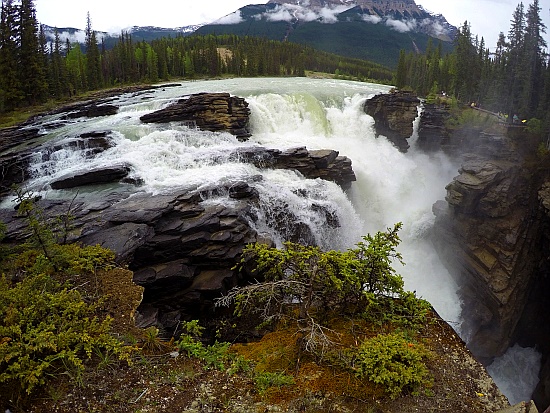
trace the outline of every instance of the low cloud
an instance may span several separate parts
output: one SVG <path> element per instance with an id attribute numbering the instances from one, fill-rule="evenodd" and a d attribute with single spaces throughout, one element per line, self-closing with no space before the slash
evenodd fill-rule
<path id="1" fill-rule="evenodd" d="M 438 36 L 444 35 L 448 33 L 444 26 L 440 23 L 436 21 L 433 21 L 429 19 L 426 19 L 422 21 L 421 26 L 428 29 L 429 32 L 433 33 L 433 35 Z"/>
<path id="2" fill-rule="evenodd" d="M 372 15 L 364 14 L 362 17 L 363 20 L 369 23 L 376 24 L 377 24 L 382 21 L 382 19 L 381 17 L 376 15 Z"/>
<path id="3" fill-rule="evenodd" d="M 415 19 L 407 20 L 397 20 L 389 18 L 383 18 L 379 16 L 375 15 L 363 15 L 362 18 L 365 22 L 373 24 L 377 24 L 382 23 L 394 30 L 403 33 L 413 31 L 417 28 L 419 24 Z M 443 32 L 443 27 L 439 24 L 439 30 Z M 430 20 L 427 18 L 422 24 Z"/>
<path id="4" fill-rule="evenodd" d="M 319 21 L 323 23 L 334 23 L 338 21 L 337 15 L 349 9 L 351 7 L 346 5 L 338 6 L 333 8 L 325 7 L 317 11 L 314 11 L 306 7 L 310 3 L 307 1 L 301 5 L 285 4 L 279 5 L 272 10 L 256 16 L 254 17 L 258 19 L 264 18 L 269 21 L 284 21 L 288 22 L 299 21 L 303 21 L 307 22 L 314 21 Z"/>
<path id="5" fill-rule="evenodd" d="M 67 32 L 68 31 L 60 32 L 58 33 L 61 42 L 66 42 L 67 38 L 71 44 L 74 43 L 85 43 L 85 32 L 80 30 L 73 33 Z"/>
<path id="6" fill-rule="evenodd" d="M 234 24 L 238 24 L 244 21 L 242 17 L 240 9 L 235 12 L 221 18 L 212 23 L 213 24 L 217 24 L 221 25 L 222 24 L 229 25 Z"/>
<path id="7" fill-rule="evenodd" d="M 417 24 L 416 20 L 396 20 L 388 18 L 385 22 L 386 25 L 395 30 L 399 32 L 404 33 L 414 30 L 417 26 Z"/>

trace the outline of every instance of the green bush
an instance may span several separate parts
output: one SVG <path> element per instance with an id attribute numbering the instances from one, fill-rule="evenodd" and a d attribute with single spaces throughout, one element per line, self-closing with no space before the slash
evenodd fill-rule
<path id="1" fill-rule="evenodd" d="M 27 274 L 69 275 L 75 275 L 85 273 L 92 273 L 99 269 L 107 270 L 115 267 L 115 253 L 98 245 L 94 246 L 80 246 L 76 244 L 70 244 L 64 245 L 52 244 L 49 249 L 51 253 L 49 257 L 45 256 L 40 250 L 30 249 L 24 251 L 14 257 L 12 270 L 21 271 Z"/>
<path id="2" fill-rule="evenodd" d="M 116 339 L 110 333 L 111 319 L 100 319 L 96 316 L 97 304 L 85 302 L 77 290 L 68 288 L 46 274 L 27 275 L 20 283 L 13 284 L 3 276 L 0 281 L 0 381 L 29 394 L 37 387 L 43 385 L 51 377 L 69 371 L 80 375 L 84 370 L 84 360 L 91 357 L 94 351 L 105 351 L 116 355 L 121 359 L 129 360 L 132 349 Z"/>
<path id="3" fill-rule="evenodd" d="M 429 384 L 428 370 L 424 362 L 429 353 L 423 345 L 410 342 L 403 334 L 395 333 L 382 334 L 364 341 L 352 355 L 354 373 L 360 378 L 366 378 L 372 382 L 383 386 L 391 398 L 396 398 L 405 390 L 416 391 L 420 386 Z"/>
<path id="4" fill-rule="evenodd" d="M 203 333 L 204 328 L 199 325 L 197 320 L 182 323 L 182 328 L 185 333 L 181 335 L 176 344 L 180 351 L 184 352 L 187 357 L 196 358 L 204 362 L 207 367 L 212 367 L 222 371 L 227 369 L 232 373 L 236 373 L 244 365 L 243 361 L 236 358 L 233 354 L 229 353 L 230 343 L 224 342 L 216 342 L 211 345 L 204 345 L 198 338 Z"/>
<path id="5" fill-rule="evenodd" d="M 294 377 L 280 373 L 262 372 L 258 372 L 254 377 L 254 381 L 257 388 L 260 394 L 264 393 L 268 389 L 271 387 L 280 387 L 294 384 Z"/>

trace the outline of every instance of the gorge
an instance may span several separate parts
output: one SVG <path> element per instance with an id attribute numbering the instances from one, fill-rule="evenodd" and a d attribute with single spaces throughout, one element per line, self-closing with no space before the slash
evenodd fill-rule
<path id="1" fill-rule="evenodd" d="M 82 117 L 56 113 L 32 120 L 27 127 L 13 134 L 31 133 L 33 139 L 22 144 L 14 137 L 13 146 L 3 152 L 3 178 L 10 176 L 38 197 L 48 215 L 75 215 L 71 239 L 91 244 L 100 243 L 115 250 L 120 261 L 134 270 L 134 280 L 146 288 L 138 319 L 142 325 L 158 324 L 169 334 L 177 328 L 178 320 L 208 315 L 214 295 L 238 282 L 230 270 L 244 243 L 265 240 L 277 245 L 289 239 L 333 249 L 348 249 L 364 235 L 403 222 L 401 251 L 406 265 L 399 268 L 408 289 L 429 300 L 440 315 L 468 341 L 475 355 L 488 362 L 516 342 L 549 353 L 542 345 L 548 334 L 533 314 L 544 315 L 545 270 L 546 266 L 548 186 L 525 163 L 537 147 L 519 129 L 511 132 L 510 139 L 473 128 L 453 137 L 439 133 L 437 111 L 428 108 L 418 117 L 417 102 L 411 99 L 416 132 L 399 148 L 375 132 L 374 119 L 365 112 L 365 102 L 376 94 L 388 92 L 390 87 L 353 82 L 301 79 L 239 79 L 171 85 L 113 97 L 97 107 L 112 106 L 95 118 L 88 109 Z M 204 131 L 180 120 L 155 124 L 142 122 L 142 117 L 170 107 L 183 97 L 204 92 L 225 92 L 245 99 L 250 110 L 249 139 L 243 141 L 243 125 L 238 125 L 238 133 Z M 4 194 L 0 219 L 8 224 L 8 241 L 23 238 L 22 225 L 14 214 L 14 197 Z M 88 179 L 81 171 L 109 171 L 109 177 L 94 185 L 68 184 L 78 176 Z M 539 408 L 548 401 L 544 377 L 537 393 Z"/>

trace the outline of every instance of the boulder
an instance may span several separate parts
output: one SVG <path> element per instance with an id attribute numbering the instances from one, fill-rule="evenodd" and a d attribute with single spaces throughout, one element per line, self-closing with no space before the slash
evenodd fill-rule
<path id="1" fill-rule="evenodd" d="M 142 122 L 149 123 L 181 122 L 193 127 L 197 127 L 202 130 L 213 131 L 225 131 L 237 136 L 238 139 L 245 140 L 251 136 L 248 127 L 250 110 L 248 108 L 248 103 L 242 98 L 231 96 L 227 93 L 199 93 L 180 100 L 176 103 L 169 106 L 163 109 L 144 115 L 140 118 Z"/>
<path id="2" fill-rule="evenodd" d="M 107 104 L 99 105 L 94 103 L 84 105 L 76 110 L 67 114 L 62 117 L 62 119 L 75 119 L 85 117 L 91 118 L 105 116 L 115 115 L 118 111 L 118 107 L 113 105 Z"/>
<path id="3" fill-rule="evenodd" d="M 269 149 L 258 147 L 249 148 L 240 148 L 231 155 L 243 162 L 251 162 L 259 168 L 289 169 L 298 171 L 305 177 L 311 179 L 315 179 L 319 178 L 337 183 L 344 189 L 348 189 L 352 182 L 356 181 L 356 177 L 352 167 L 352 161 L 348 158 L 343 156 L 339 156 L 339 152 L 332 150 L 315 150 L 309 151 L 304 147 L 293 148 L 283 151 L 276 149 Z"/>
<path id="4" fill-rule="evenodd" d="M 409 147 L 407 140 L 413 134 L 413 123 L 418 115 L 418 107 L 420 103 L 420 99 L 412 92 L 400 91 L 393 90 L 388 94 L 379 94 L 366 101 L 364 109 L 365 113 L 373 117 L 375 121 L 375 127 L 377 135 L 382 135 L 387 137 L 401 151 L 406 152 Z"/>
<path id="5" fill-rule="evenodd" d="M 100 167 L 93 169 L 74 172 L 65 175 L 51 182 L 52 189 L 65 189 L 78 187 L 88 185 L 102 184 L 120 181 L 120 180 L 128 175 L 130 171 L 130 166 L 127 164 L 120 164 L 107 167 Z"/>

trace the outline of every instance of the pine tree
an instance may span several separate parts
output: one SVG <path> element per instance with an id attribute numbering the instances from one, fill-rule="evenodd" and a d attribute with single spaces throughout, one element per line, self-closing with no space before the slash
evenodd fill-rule
<path id="1" fill-rule="evenodd" d="M 459 30 L 456 42 L 456 59 L 455 95 L 460 99 L 464 101 L 473 101 L 479 77 L 479 68 L 476 48 L 472 42 L 472 37 L 469 23 L 466 20 L 463 25 Z"/>
<path id="2" fill-rule="evenodd" d="M 25 101 L 29 104 L 35 104 L 42 101 L 46 98 L 47 90 L 46 74 L 43 65 L 43 57 L 40 51 L 40 46 L 38 32 L 38 23 L 36 19 L 36 13 L 33 0 L 22 0 L 19 12 L 19 27 L 20 35 L 18 71 Z"/>
<path id="3" fill-rule="evenodd" d="M 88 11 L 87 16 L 87 22 L 85 31 L 86 57 L 86 72 L 87 88 L 90 90 L 94 90 L 101 87 L 101 67 L 100 54 L 97 40 L 96 33 L 92 28 L 90 13 Z"/>
<path id="4" fill-rule="evenodd" d="M 8 111 L 13 109 L 19 105 L 23 98 L 23 93 L 21 87 L 20 79 L 18 75 L 18 57 L 17 52 L 18 47 L 17 40 L 18 36 L 17 27 L 17 10 L 12 0 L 3 0 L 2 5 L 0 19 L 0 112 Z"/>
<path id="5" fill-rule="evenodd" d="M 544 87 L 543 68 L 546 57 L 546 49 L 547 45 L 543 35 L 546 31 L 546 27 L 540 16 L 540 11 L 539 0 L 534 0 L 528 8 L 526 16 L 526 23 L 524 41 L 525 52 L 523 63 L 523 67 L 525 82 L 521 102 L 521 110 L 525 117 L 530 117 L 534 116 Z"/>
<path id="6" fill-rule="evenodd" d="M 513 116 L 518 111 L 520 104 L 519 100 L 525 83 L 525 73 L 521 71 L 521 68 L 524 57 L 524 45 L 525 19 L 524 6 L 521 2 L 516 8 L 513 15 L 512 24 L 509 32 L 508 41 L 507 83 L 506 88 L 508 95 L 506 111 L 509 115 L 510 120 Z"/>
<path id="7" fill-rule="evenodd" d="M 408 69 L 406 63 L 406 54 L 404 49 L 401 49 L 397 68 L 396 77 L 396 88 L 400 89 L 404 88 L 407 84 L 407 77 Z"/>

